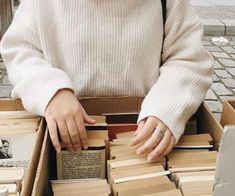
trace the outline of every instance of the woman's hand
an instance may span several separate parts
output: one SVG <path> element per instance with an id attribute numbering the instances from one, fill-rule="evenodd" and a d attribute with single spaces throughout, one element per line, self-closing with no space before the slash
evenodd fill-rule
<path id="1" fill-rule="evenodd" d="M 49 134 L 52 142 L 57 152 L 61 152 L 61 146 L 59 140 L 59 134 L 62 141 L 67 149 L 71 152 L 79 152 L 82 147 L 87 150 L 88 144 L 87 135 L 84 122 L 92 124 L 95 123 L 95 120 L 89 117 L 81 105 L 72 91 L 68 89 L 62 89 L 57 92 L 52 99 L 48 105 L 45 111 L 45 116 L 49 130 Z"/>
<path id="2" fill-rule="evenodd" d="M 159 119 L 151 116 L 146 119 L 147 120 L 142 120 L 139 124 L 137 129 L 135 133 L 135 138 L 132 139 L 130 145 L 134 146 L 140 143 L 144 140 L 146 140 L 144 144 L 139 148 L 138 148 L 136 152 L 138 155 L 147 154 L 148 154 L 147 159 L 147 160 L 151 162 L 156 160 L 166 155 L 171 151 L 175 144 L 175 139 L 168 127 Z"/>

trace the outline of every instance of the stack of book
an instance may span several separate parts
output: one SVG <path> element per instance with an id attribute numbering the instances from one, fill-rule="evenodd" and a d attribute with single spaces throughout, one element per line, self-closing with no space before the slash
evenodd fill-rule
<path id="1" fill-rule="evenodd" d="M 5 194 L 9 193 L 11 195 L 17 195 L 20 193 L 24 179 L 25 173 L 29 173 L 27 170 L 31 159 L 33 155 L 33 151 L 36 144 L 37 137 L 39 125 L 41 118 L 26 111 L 1 111 L 0 114 L 0 191 Z"/>
<path id="2" fill-rule="evenodd" d="M 107 114 L 104 116 L 92 116 L 98 122 L 93 125 L 86 125 L 89 142 L 89 146 L 88 150 L 83 150 L 78 154 L 71 154 L 63 148 L 61 153 L 57 155 L 57 176 L 59 180 L 52 181 L 53 191 L 55 195 L 64 195 L 68 193 L 71 195 L 104 195 L 111 194 L 107 188 L 107 182 L 103 180 L 107 177 L 113 196 L 141 195 L 150 196 L 158 195 L 167 196 L 173 196 L 187 195 L 187 192 L 204 194 L 209 193 L 211 189 L 211 181 L 215 167 L 217 152 L 213 150 L 213 140 L 209 134 L 184 135 L 171 153 L 167 156 L 156 162 L 150 163 L 146 160 L 146 155 L 140 156 L 136 155 L 136 149 L 143 145 L 144 141 L 136 146 L 129 146 L 129 142 L 134 136 L 137 125 L 133 123 L 136 119 L 137 114 Z M 199 192 L 197 185 L 204 182 L 208 189 L 204 188 Z M 108 142 L 109 138 L 113 140 Z M 172 176 L 169 179 L 168 175 Z"/>
<path id="3" fill-rule="evenodd" d="M 215 176 L 215 171 L 201 171 L 197 172 L 193 172 L 181 173 L 176 173 L 171 175 L 171 179 L 176 183 L 178 187 L 185 196 L 189 196 L 194 195 L 196 196 L 201 195 L 212 195 L 213 191 L 214 180 Z"/>
<path id="4" fill-rule="evenodd" d="M 177 186 L 181 191 L 184 196 L 212 195 L 215 175 L 216 162 L 217 158 L 217 151 L 209 151 L 213 149 L 213 144 L 212 146 L 213 140 L 209 134 L 199 134 L 197 135 L 183 136 L 173 151 L 167 156 L 168 160 L 167 164 L 169 169 L 171 173 L 171 180 L 175 182 Z"/>
<path id="5" fill-rule="evenodd" d="M 109 160 L 107 164 L 108 178 L 109 183 L 111 187 L 114 196 L 137 195 L 141 195 L 158 193 L 156 194 L 160 195 L 181 195 L 178 189 L 177 191 L 174 183 L 170 181 L 166 175 L 170 173 L 164 169 L 166 161 L 165 158 L 162 159 L 157 162 L 151 163 L 147 161 L 145 156 L 141 157 L 137 156 L 135 152 L 137 147 L 130 147 L 128 144 L 130 140 L 133 136 L 133 132 L 128 133 L 123 133 L 117 134 L 117 139 L 114 139 L 111 143 L 110 150 L 110 154 L 111 160 Z"/>
<path id="6" fill-rule="evenodd" d="M 76 180 L 61 180 L 51 181 L 54 196 L 76 196 L 80 195 L 89 196 L 109 196 L 110 194 L 110 188 L 106 180 L 100 179 L 80 179 Z"/>
<path id="7" fill-rule="evenodd" d="M 189 151 L 179 150 L 174 150 L 167 156 L 168 158 L 168 166 L 171 173 L 181 172 L 198 171 L 202 171 L 215 170 L 216 164 L 217 155 L 217 151 L 194 150 Z"/>
<path id="8" fill-rule="evenodd" d="M 213 148 L 213 140 L 209 133 L 205 133 L 203 134 L 187 135 L 183 135 L 177 144 L 174 148 L 177 149 L 204 149 L 209 150 Z"/>

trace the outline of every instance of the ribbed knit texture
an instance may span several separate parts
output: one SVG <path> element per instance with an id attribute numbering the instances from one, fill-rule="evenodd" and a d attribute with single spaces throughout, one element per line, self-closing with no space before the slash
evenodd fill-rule
<path id="1" fill-rule="evenodd" d="M 165 29 L 165 39 L 163 47 L 163 65 L 160 69 L 163 29 L 161 0 L 24 0 L 17 11 L 13 22 L 3 39 L 1 43 L 1 52 L 6 65 L 10 81 L 14 86 L 12 96 L 21 98 L 26 109 L 43 116 L 47 105 L 58 89 L 68 88 L 73 89 L 78 97 L 91 96 L 143 96 L 147 95 L 143 103 L 138 122 L 148 116 L 156 116 L 166 123 L 178 141 L 183 132 L 186 122 L 199 106 L 212 82 L 212 65 L 210 55 L 206 52 L 201 43 L 202 27 L 197 16 L 187 0 L 169 0 L 167 7 L 167 19 Z"/>

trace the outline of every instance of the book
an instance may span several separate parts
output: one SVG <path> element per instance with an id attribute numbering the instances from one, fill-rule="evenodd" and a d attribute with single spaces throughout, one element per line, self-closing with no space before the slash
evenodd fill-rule
<path id="1" fill-rule="evenodd" d="M 90 117 L 94 119 L 96 122 L 95 124 L 85 124 L 86 130 L 107 130 L 107 125 L 105 116 L 97 115 L 91 115 Z"/>
<path id="2" fill-rule="evenodd" d="M 27 177 L 31 171 L 28 170 L 28 167 L 33 155 L 36 145 L 38 145 L 38 137 L 42 134 L 38 131 L 41 125 L 42 121 L 41 117 L 30 113 L 26 111 L 1 111 L 0 114 L 0 189 L 8 195 L 16 196 L 20 194 L 21 189 L 24 184 L 25 180 L 25 176 Z"/>
<path id="3" fill-rule="evenodd" d="M 204 178 L 208 176 L 213 176 L 214 178 L 215 174 L 215 170 L 212 170 L 208 171 L 197 171 L 193 172 L 173 173 L 170 175 L 170 179 L 175 182 L 176 186 L 179 187 L 179 181 L 181 177 L 181 179 L 185 178 L 190 177 L 188 178 L 193 178 L 195 176 L 200 178 Z"/>
<path id="4" fill-rule="evenodd" d="M 51 183 L 53 191 L 54 196 L 75 196 L 79 195 L 94 196 L 109 196 L 110 194 L 110 188 L 106 180 L 93 178 L 95 179 L 90 178 L 92 179 L 88 179 L 68 180 L 57 180 L 51 181 Z"/>
<path id="5" fill-rule="evenodd" d="M 209 133 L 207 133 L 205 134 L 187 135 L 183 135 L 180 139 L 179 141 L 174 148 L 175 149 L 212 149 L 213 147 L 213 140 Z"/>
<path id="6" fill-rule="evenodd" d="M 160 165 L 158 166 L 164 166 L 164 161 L 162 160 L 157 161 L 159 162 L 151 162 L 151 163 L 146 160 L 146 157 L 137 157 L 137 158 L 121 160 L 109 160 L 107 163 L 107 164 L 108 182 L 111 182 L 111 177 L 110 175 L 114 172 L 112 171 L 123 169 L 127 169 L 131 167 L 131 169 L 142 169 L 148 167 Z"/>
<path id="7" fill-rule="evenodd" d="M 0 120 L 5 119 L 28 119 L 37 118 L 40 117 L 27 111 L 0 111 Z"/>
<path id="8" fill-rule="evenodd" d="M 14 183 L 20 183 L 22 180 L 24 176 L 25 171 L 24 169 L 19 167 L 20 168 L 12 167 L 0 167 L 0 184 L 4 184 L 3 183 L 7 184 Z"/>
<path id="9" fill-rule="evenodd" d="M 24 122 L 16 123 L 12 122 L 8 123 L 4 122 L 4 119 L 2 115 L 0 125 L 0 166 L 3 167 L 22 167 L 27 168 L 30 158 L 31 158 L 35 143 L 37 136 L 37 131 L 39 124 L 39 120 L 37 116 L 34 121 L 30 120 L 28 123 L 25 118 Z M 18 117 L 19 112 L 16 116 Z M 13 116 L 11 112 L 11 117 Z"/>
<path id="10" fill-rule="evenodd" d="M 213 191 L 214 179 L 210 179 L 206 180 L 196 181 L 185 182 L 181 184 L 181 188 L 180 189 L 183 195 L 187 196 L 188 195 L 192 196 L 203 195 L 213 195 Z"/>
<path id="11" fill-rule="evenodd" d="M 57 178 L 60 180 L 67 179 L 71 179 L 94 178 L 100 178 L 104 179 L 106 175 L 106 168 L 105 170 L 106 165 L 107 155 L 106 156 L 107 150 L 107 143 L 108 135 L 107 130 L 102 130 L 98 131 L 96 130 L 94 131 L 87 131 L 88 139 L 88 146 L 89 146 L 87 150 L 81 150 L 81 152 L 77 154 L 73 154 L 63 148 L 61 152 L 56 154 L 57 170 Z"/>
<path id="12" fill-rule="evenodd" d="M 100 124 L 107 124 L 106 121 L 106 117 L 103 115 L 91 115 L 89 116 L 97 122 L 95 123 L 99 125 Z"/>
<path id="13" fill-rule="evenodd" d="M 106 123 L 111 124 L 132 124 L 132 123 L 136 124 L 138 117 L 139 114 L 137 113 L 104 113 L 106 114 L 102 114 L 106 117 Z"/>
<path id="14" fill-rule="evenodd" d="M 128 166 L 124 167 L 114 170 L 111 171 L 110 175 L 111 181 L 113 184 L 130 181 L 141 179 L 145 179 L 158 176 L 167 175 L 169 174 L 169 171 L 165 171 L 162 165 L 155 164 L 157 165 L 150 165 L 146 167 L 141 166 L 143 165 L 132 166 Z"/>
<path id="15" fill-rule="evenodd" d="M 135 131 L 127 131 L 129 132 L 118 133 L 116 134 L 117 138 L 118 139 L 122 139 L 122 138 L 126 139 L 130 139 L 134 137 Z"/>
<path id="16" fill-rule="evenodd" d="M 169 170 L 173 173 L 177 172 L 196 171 L 203 171 L 214 170 L 216 165 L 217 151 L 206 151 L 202 150 L 196 151 L 188 151 L 174 150 L 167 156 L 168 160 L 168 164 Z"/>
<path id="17" fill-rule="evenodd" d="M 10 196 L 13 195 L 19 195 L 19 190 L 18 192 L 16 184 L 0 184 L 0 194 L 1 196 L 4 195 Z"/>
<path id="18" fill-rule="evenodd" d="M 138 126 L 136 123 L 124 123 L 120 124 L 108 124 L 109 137 L 111 141 L 112 140 L 117 138 L 116 134 L 121 133 L 129 132 L 132 131 L 136 131 L 136 130 Z"/>
<path id="19" fill-rule="evenodd" d="M 159 193 L 165 191 L 176 190 L 175 184 L 169 180 L 167 176 L 157 176 L 159 177 L 154 177 L 150 178 L 137 180 L 133 181 L 130 181 L 123 183 L 114 184 L 113 186 L 114 196 L 119 196 L 138 195 L 136 196 L 141 195 L 141 196 L 145 194 Z"/>
<path id="20" fill-rule="evenodd" d="M 174 190 L 170 190 L 161 192 L 148 194 L 144 194 L 143 196 L 182 196 L 182 194 L 180 190 L 178 189 L 172 189 Z"/>

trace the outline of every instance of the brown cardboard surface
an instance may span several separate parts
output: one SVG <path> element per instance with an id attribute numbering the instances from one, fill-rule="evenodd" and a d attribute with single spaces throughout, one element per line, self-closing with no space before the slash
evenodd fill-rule
<path id="1" fill-rule="evenodd" d="M 233 100 L 228 100 L 224 102 L 223 109 L 221 117 L 221 124 L 222 126 L 229 125 L 235 125 L 235 99 Z"/>
<path id="2" fill-rule="evenodd" d="M 81 104 L 82 104 L 86 111 L 89 115 L 101 115 L 105 113 L 126 113 L 139 112 L 140 110 L 141 104 L 144 98 L 142 97 L 100 97 L 86 98 L 84 97 L 79 100 Z"/>
<path id="3" fill-rule="evenodd" d="M 7 99 L 3 98 L 5 99 L 0 99 L 0 111 L 12 111 L 25 110 L 20 99 L 15 99 L 5 98 Z"/>
<path id="4" fill-rule="evenodd" d="M 34 183 L 33 187 L 32 196 L 37 196 L 48 195 L 48 192 L 46 192 L 50 189 L 48 188 L 49 184 L 49 162 L 49 146 L 50 142 L 49 139 L 48 128 L 45 133 L 45 135 L 42 146 L 40 156 L 37 169 Z"/>
<path id="5" fill-rule="evenodd" d="M 38 132 L 37 139 L 36 139 L 34 148 L 31 159 L 29 163 L 28 168 L 23 179 L 22 186 L 21 194 L 22 196 L 26 196 L 31 195 L 32 190 L 36 172 L 37 167 L 39 158 L 39 155 L 41 151 L 42 142 L 44 137 L 45 123 L 46 122 L 42 119 L 41 118 L 37 132 Z M 20 100 L 18 99 L 0 99 L 0 111 L 13 111 L 24 110 Z"/>
<path id="6" fill-rule="evenodd" d="M 44 137 L 45 129 L 45 122 L 43 119 L 40 123 L 38 131 L 38 134 L 33 152 L 29 165 L 28 170 L 27 168 L 25 179 L 24 177 L 23 184 L 21 194 L 23 196 L 31 195 L 32 189 L 33 189 L 33 185 L 36 173 L 38 163 L 39 159 L 39 157 L 41 150 L 42 142 Z"/>
<path id="7" fill-rule="evenodd" d="M 205 103 L 198 109 L 197 113 L 198 119 L 198 127 L 199 133 L 210 133 L 213 139 L 216 150 L 218 150 L 220 144 L 221 138 L 222 133 L 223 129 L 221 125 L 214 117 L 212 113 L 209 109 Z"/>
<path id="8" fill-rule="evenodd" d="M 122 97 L 118 98 L 105 97 L 103 98 L 84 98 L 80 100 L 81 103 L 89 115 L 100 115 L 104 113 L 111 113 L 118 112 L 116 113 L 131 112 L 139 112 L 140 108 L 143 98 L 135 97 Z M 205 104 L 202 104 L 198 110 L 196 115 L 198 119 L 198 127 L 199 133 L 210 133 L 215 142 L 217 150 L 219 145 L 222 132 L 222 127 L 216 120 L 213 115 Z M 48 170 L 44 167 L 48 167 L 49 155 L 45 146 L 44 148 L 43 146 L 41 154 L 42 163 L 40 164 L 38 169 L 39 175 L 36 176 L 33 193 L 43 193 L 42 188 L 47 188 L 45 183 L 49 183 L 49 179 L 44 179 L 48 176 L 44 174 Z"/>

